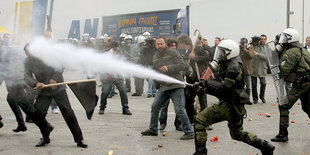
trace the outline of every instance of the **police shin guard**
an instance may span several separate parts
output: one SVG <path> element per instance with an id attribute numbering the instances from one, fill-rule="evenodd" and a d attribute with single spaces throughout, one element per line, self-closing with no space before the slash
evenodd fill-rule
<path id="1" fill-rule="evenodd" d="M 195 148 L 196 152 L 192 155 L 207 155 L 206 142 L 196 142 L 195 144 Z"/>
<path id="2" fill-rule="evenodd" d="M 197 138 L 197 133 L 201 131 L 205 132 L 205 128 L 204 130 L 201 130 L 197 129 L 197 125 L 196 116 L 194 116 L 194 130 L 195 146 L 195 153 L 192 155 L 207 155 L 206 141 L 198 141 Z"/>
<path id="3" fill-rule="evenodd" d="M 265 140 L 259 139 L 251 146 L 253 146 L 259 149 L 260 151 L 261 149 L 262 155 L 273 155 L 273 152 L 275 148 L 276 147 L 272 145 L 272 144 Z"/>

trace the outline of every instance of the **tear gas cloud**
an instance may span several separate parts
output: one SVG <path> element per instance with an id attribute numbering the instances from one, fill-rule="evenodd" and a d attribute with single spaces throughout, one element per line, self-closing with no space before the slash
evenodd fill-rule
<path id="1" fill-rule="evenodd" d="M 1 72 L 0 73 L 0 78 L 1 82 L 3 79 L 8 87 L 9 86 L 18 85 L 18 84 L 23 83 L 24 71 L 24 63 L 26 56 L 22 49 L 5 46 L 1 46 L 0 44 L 0 57 L 1 59 L 0 64 L 0 68 Z"/>
<path id="2" fill-rule="evenodd" d="M 175 83 L 184 84 L 184 82 L 175 79 L 168 76 L 147 68 L 143 66 L 131 63 L 125 60 L 123 57 L 108 53 L 97 53 L 94 49 L 79 47 L 74 46 L 70 44 L 58 43 L 48 40 L 42 37 L 37 37 L 29 46 L 29 52 L 34 56 L 42 60 L 43 62 L 59 71 L 64 68 L 67 69 L 80 71 L 88 74 L 89 75 L 101 74 L 105 73 L 121 75 L 128 77 L 132 74 L 134 77 L 145 78 L 151 78 L 160 81 L 171 83 Z"/>

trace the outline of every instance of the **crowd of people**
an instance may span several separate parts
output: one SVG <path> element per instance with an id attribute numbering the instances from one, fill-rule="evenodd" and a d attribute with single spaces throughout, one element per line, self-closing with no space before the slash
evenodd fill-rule
<path id="1" fill-rule="evenodd" d="M 62 39 L 58 42 L 68 43 L 78 46 L 96 49 L 99 53 L 108 53 L 124 56 L 129 62 L 141 65 L 181 81 L 185 81 L 189 85 L 162 82 L 151 79 L 146 79 L 148 84 L 146 94 L 147 98 L 154 98 L 151 108 L 151 115 L 150 124 L 147 130 L 141 132 L 142 136 L 158 136 L 158 130 L 166 130 L 168 107 L 172 99 L 176 115 L 174 125 L 176 130 L 185 132 L 180 139 L 185 140 L 195 139 L 195 155 L 202 155 L 207 154 L 206 142 L 207 138 L 206 130 L 213 130 L 212 124 L 223 121 L 227 121 L 231 137 L 257 148 L 264 154 L 272 154 L 275 148 L 271 143 L 243 130 L 243 118 L 246 113 L 245 105 L 258 104 L 259 98 L 263 104 L 267 102 L 265 97 L 266 85 L 266 77 L 268 69 L 267 50 L 267 35 L 252 36 L 249 42 L 247 38 L 241 38 L 239 44 L 232 40 L 216 37 L 214 41 L 214 46 L 210 46 L 207 39 L 202 37 L 193 42 L 188 35 L 182 34 L 176 38 L 152 37 L 148 31 L 136 37 L 129 35 L 121 34 L 117 42 L 106 34 L 95 39 L 84 33 L 80 41 L 74 38 Z M 78 147 L 87 147 L 77 120 L 69 102 L 65 87 L 61 86 L 44 89 L 44 85 L 54 83 L 63 82 L 62 72 L 49 67 L 41 60 L 31 55 L 26 44 L 25 49 L 26 57 L 24 74 L 17 78 L 9 77 L 1 74 L 1 82 L 5 80 L 8 91 L 7 101 L 16 117 L 19 126 L 13 132 L 27 131 L 20 109 L 21 108 L 32 121 L 39 127 L 43 137 L 36 146 L 43 146 L 51 142 L 49 136 L 53 129 L 52 125 L 45 119 L 50 103 L 55 102 L 58 106 L 76 142 Z M 280 60 L 281 78 L 285 79 L 287 91 L 286 104 L 279 105 L 280 117 L 279 134 L 270 140 L 276 142 L 288 142 L 288 116 L 289 110 L 300 97 L 303 110 L 310 116 L 310 37 L 306 37 L 306 46 L 302 47 L 299 41 L 299 36 L 297 31 L 293 29 L 287 29 L 275 37 L 275 44 Z M 101 94 L 99 114 L 103 115 L 107 106 L 107 98 L 112 98 L 116 93 L 117 88 L 121 101 L 123 115 L 133 115 L 129 108 L 127 93 L 132 92 L 131 79 L 133 78 L 114 74 L 100 74 L 101 88 Z M 3 59 L 11 56 L 7 54 L 9 40 L 9 34 L 4 34 L 1 43 L 1 66 L 11 65 Z M 134 77 L 135 91 L 132 96 L 142 97 L 145 79 Z M 218 98 L 220 102 L 209 106 L 207 100 L 207 94 Z M 36 96 L 32 98 L 26 93 L 34 87 L 42 90 Z M 202 78 L 208 69 L 213 72 L 207 79 Z M 51 32 L 46 31 L 43 36 L 51 39 Z M 260 91 L 257 90 L 257 78 L 260 82 Z M 10 81 L 16 83 L 20 85 L 10 85 Z M 88 75 L 88 78 L 92 78 L 96 75 Z M 3 125 L 0 116 L 0 128 Z M 249 97 L 252 93 L 252 103 Z M 195 108 L 197 103 L 200 108 Z M 3 71 L 7 67 L 1 67 Z"/>

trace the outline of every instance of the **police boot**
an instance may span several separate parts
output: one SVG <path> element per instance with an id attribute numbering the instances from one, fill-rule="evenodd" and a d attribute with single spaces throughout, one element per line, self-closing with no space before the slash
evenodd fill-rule
<path id="1" fill-rule="evenodd" d="M 287 129 L 280 129 L 280 130 L 279 134 L 275 136 L 275 137 L 271 139 L 271 141 L 276 142 L 287 142 L 289 140 L 288 137 L 288 133 Z"/>
<path id="2" fill-rule="evenodd" d="M 192 155 L 207 155 L 207 153 L 206 142 L 197 142 L 196 147 L 195 145 L 196 152 Z"/>
<path id="3" fill-rule="evenodd" d="M 270 143 L 267 141 L 265 140 L 259 139 L 251 146 L 253 146 L 261 150 L 262 154 L 263 155 L 273 155 L 273 152 L 275 148 L 275 146 L 274 146 Z"/>
<path id="4" fill-rule="evenodd" d="M 276 142 L 287 142 L 289 140 L 287 135 L 283 135 L 279 133 L 279 134 L 275 136 L 275 137 L 271 139 L 271 141 Z"/>

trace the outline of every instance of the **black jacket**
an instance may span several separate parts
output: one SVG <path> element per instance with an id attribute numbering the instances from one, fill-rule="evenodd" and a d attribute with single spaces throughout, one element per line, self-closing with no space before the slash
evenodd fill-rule
<path id="1" fill-rule="evenodd" d="M 204 71 L 207 65 L 210 60 L 210 56 L 208 54 L 203 48 L 204 47 L 198 46 L 195 49 L 195 57 L 194 59 L 190 61 L 190 64 L 193 70 L 193 73 L 191 79 L 193 81 L 198 82 L 199 80 L 197 76 L 195 64 L 196 62 L 197 64 L 200 77 L 201 77 L 202 72 Z"/>
<path id="2" fill-rule="evenodd" d="M 62 73 L 64 71 L 57 71 L 51 67 L 50 67 L 43 63 L 44 62 L 40 60 L 37 58 L 33 57 L 29 57 L 26 59 L 25 66 L 25 70 L 24 79 L 31 87 L 35 87 L 37 82 L 43 83 L 45 84 L 49 84 L 51 79 L 55 80 L 57 83 L 64 82 L 63 76 Z M 50 96 L 54 95 L 66 89 L 65 85 L 60 85 L 62 86 L 57 86 L 56 89 L 52 90 L 51 88 L 43 88 L 39 94 Z"/>
<path id="3" fill-rule="evenodd" d="M 140 50 L 140 63 L 145 66 L 152 65 L 153 65 L 153 58 L 156 52 L 156 47 L 152 46 L 148 46 L 147 45 L 143 46 Z"/>

